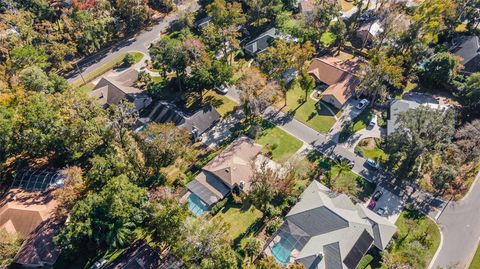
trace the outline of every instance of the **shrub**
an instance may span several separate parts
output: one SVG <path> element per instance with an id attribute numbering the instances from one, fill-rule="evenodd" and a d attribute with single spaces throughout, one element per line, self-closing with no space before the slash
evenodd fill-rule
<path id="1" fill-rule="evenodd" d="M 129 67 L 135 63 L 135 59 L 133 55 L 129 53 L 127 53 L 123 59 L 123 66 L 125 67 Z"/>
<path id="2" fill-rule="evenodd" d="M 268 218 L 276 217 L 281 215 L 281 210 L 269 204 L 265 212 L 265 216 Z"/>
<path id="3" fill-rule="evenodd" d="M 211 209 L 212 216 L 213 215 L 214 215 L 218 213 L 225 205 L 227 203 L 227 199 L 224 199 L 220 201 L 214 205 Z"/>
<path id="4" fill-rule="evenodd" d="M 281 221 L 280 219 L 276 218 L 269 223 L 266 228 L 266 231 L 269 236 L 273 235 L 280 227 L 282 222 Z"/>
<path id="5" fill-rule="evenodd" d="M 292 206 L 296 204 L 298 199 L 297 198 L 297 197 L 292 196 L 288 196 L 286 199 L 286 200 L 288 204 L 288 205 Z"/>
<path id="6" fill-rule="evenodd" d="M 372 262 L 373 258 L 374 257 L 368 254 L 366 255 L 361 259 L 356 268 L 357 269 L 364 269 Z"/>

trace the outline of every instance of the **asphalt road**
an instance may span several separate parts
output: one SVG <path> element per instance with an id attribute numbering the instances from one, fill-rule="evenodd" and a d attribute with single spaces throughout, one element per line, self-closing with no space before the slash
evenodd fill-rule
<path id="1" fill-rule="evenodd" d="M 456 268 L 460 269 L 467 268 L 476 250 L 480 236 L 480 183 L 480 173 L 471 190 L 463 200 L 449 203 L 437 221 L 441 229 L 443 236 L 443 241 L 434 261 L 431 268 L 436 269 L 441 267 L 445 269 L 450 268 Z"/>
<path id="2" fill-rule="evenodd" d="M 134 51 L 138 51 L 144 53 L 147 59 L 149 58 L 148 53 L 148 49 L 151 43 L 160 38 L 160 34 L 169 27 L 170 23 L 177 19 L 182 12 L 182 11 L 189 10 L 189 12 L 193 12 L 199 9 L 200 6 L 196 0 L 194 1 L 185 1 L 186 3 L 178 6 L 178 11 L 162 19 L 155 25 L 147 30 L 142 31 L 141 33 L 130 39 L 122 41 L 110 48 L 97 53 L 79 62 L 78 65 L 83 75 L 87 74 L 98 68 L 104 64 L 113 60 L 127 52 Z M 81 78 L 77 69 L 67 75 L 69 83 Z"/>

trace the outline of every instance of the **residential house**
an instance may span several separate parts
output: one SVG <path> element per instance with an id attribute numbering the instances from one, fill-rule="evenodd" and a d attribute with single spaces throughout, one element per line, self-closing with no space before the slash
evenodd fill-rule
<path id="1" fill-rule="evenodd" d="M 195 27 L 200 31 L 209 24 L 212 19 L 212 17 L 211 16 L 207 16 L 205 17 L 200 19 L 195 22 Z"/>
<path id="2" fill-rule="evenodd" d="M 54 265 L 61 253 L 61 249 L 54 244 L 54 236 L 56 236 L 63 222 L 53 217 L 51 217 L 44 221 L 30 233 L 13 259 L 12 268 L 53 268 Z"/>
<path id="3" fill-rule="evenodd" d="M 384 31 L 383 26 L 382 26 L 380 21 L 378 20 L 374 20 L 376 21 L 369 22 L 365 24 L 364 24 L 357 30 L 356 34 L 359 39 L 364 43 L 368 45 L 372 44 L 373 41 L 378 38 L 380 34 Z"/>
<path id="4" fill-rule="evenodd" d="M 359 63 L 357 59 L 355 59 L 344 61 L 334 57 L 322 57 L 313 59 L 309 67 L 307 72 L 315 78 L 317 82 L 326 89 L 323 91 L 321 99 L 324 101 L 333 105 L 339 109 L 341 109 L 348 100 L 354 95 L 356 86 L 359 84 L 360 80 L 354 73 L 359 69 Z"/>
<path id="5" fill-rule="evenodd" d="M 462 59 L 460 63 L 464 66 L 463 71 L 466 73 L 472 73 L 480 71 L 480 38 L 477 36 L 462 36 L 453 40 L 453 44 L 450 49 L 450 52 Z"/>
<path id="6" fill-rule="evenodd" d="M 42 192 L 32 192 L 19 189 L 11 189 L 6 195 L 0 204 L 0 229 L 4 229 L 10 233 L 18 233 L 22 238 L 27 238 L 31 232 L 35 230 L 40 224 L 48 219 L 52 216 L 57 205 L 57 202 L 53 199 L 52 189 Z"/>
<path id="7" fill-rule="evenodd" d="M 392 223 L 360 204 L 353 204 L 349 197 L 344 194 L 335 193 L 320 183 L 314 180 L 304 191 L 299 201 L 288 213 L 283 224 L 264 250 L 265 254 L 269 256 L 274 256 L 277 261 L 282 264 L 299 263 L 310 269 L 354 269 L 368 250 L 373 246 L 383 251 L 396 231 L 396 226 Z"/>
<path id="8" fill-rule="evenodd" d="M 245 52 L 250 56 L 254 56 L 264 51 L 272 44 L 274 40 L 280 37 L 280 36 L 276 28 L 270 28 L 270 29 L 260 35 L 246 44 L 244 48 Z"/>
<path id="9" fill-rule="evenodd" d="M 438 104 L 437 103 L 425 102 L 421 103 L 416 101 L 406 100 L 394 100 L 390 105 L 390 118 L 387 122 L 387 135 L 390 135 L 398 129 L 397 121 L 399 114 L 415 109 L 421 106 L 427 106 L 434 109 L 444 110 L 450 108 L 446 105 Z"/>
<path id="10" fill-rule="evenodd" d="M 262 146 L 256 143 L 251 139 L 242 135 L 233 142 L 207 164 L 202 169 L 201 173 L 192 181 L 186 185 L 189 191 L 188 196 L 189 208 L 197 215 L 201 215 L 213 205 L 227 196 L 236 188 L 240 191 L 249 192 L 251 181 L 254 174 L 253 167 L 254 160 L 261 151 Z"/>
<path id="11" fill-rule="evenodd" d="M 146 124 L 151 121 L 159 123 L 173 122 L 178 127 L 187 129 L 191 134 L 194 139 L 196 139 L 220 121 L 221 117 L 215 108 L 210 104 L 208 104 L 191 114 L 186 114 L 174 105 L 167 102 L 159 101 L 147 117 L 139 120 L 144 124 Z"/>
<path id="12" fill-rule="evenodd" d="M 149 246 L 145 241 L 141 240 L 137 240 L 128 248 L 116 259 L 111 263 L 106 266 L 105 269 L 178 269 L 183 268 L 183 262 L 179 258 L 172 254 L 167 251 L 161 255 L 156 251 Z"/>
<path id="13" fill-rule="evenodd" d="M 133 103 L 137 112 L 148 106 L 153 101 L 147 92 L 135 87 L 135 83 L 138 78 L 138 71 L 131 69 L 117 76 L 109 77 L 102 77 L 93 90 L 88 95 L 94 98 L 105 107 L 112 105 L 117 105 L 124 101 L 128 101 Z"/>

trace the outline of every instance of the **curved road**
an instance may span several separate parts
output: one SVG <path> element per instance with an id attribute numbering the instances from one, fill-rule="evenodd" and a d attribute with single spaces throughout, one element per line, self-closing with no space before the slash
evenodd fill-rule
<path id="1" fill-rule="evenodd" d="M 443 237 L 442 243 L 434 261 L 430 267 L 431 269 L 444 268 L 456 268 L 460 269 L 467 268 L 476 250 L 479 241 L 480 235 L 480 174 L 478 174 L 475 182 L 468 194 L 463 200 L 457 202 L 453 202 L 448 205 L 440 216 L 437 221 L 442 231 Z"/>
<path id="2" fill-rule="evenodd" d="M 182 11 L 188 10 L 188 12 L 194 12 L 200 8 L 200 6 L 196 0 L 188 0 L 183 4 L 178 6 L 178 11 L 167 16 L 159 21 L 156 25 L 152 26 L 149 30 L 145 30 L 131 39 L 124 40 L 113 46 L 112 48 L 106 49 L 80 61 L 78 65 L 83 75 L 87 74 L 98 68 L 104 64 L 113 60 L 127 52 L 132 51 L 139 51 L 143 53 L 148 57 L 148 49 L 151 43 L 160 38 L 160 34 L 167 29 L 172 21 L 176 20 Z M 74 70 L 67 76 L 70 83 L 81 78 L 78 70 Z"/>

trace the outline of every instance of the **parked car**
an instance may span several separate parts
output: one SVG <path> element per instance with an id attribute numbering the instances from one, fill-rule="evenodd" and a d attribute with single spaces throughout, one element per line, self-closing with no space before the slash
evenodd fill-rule
<path id="1" fill-rule="evenodd" d="M 376 126 L 377 125 L 378 117 L 378 116 L 374 114 L 371 119 L 370 124 L 369 122 L 369 127 L 372 128 Z"/>
<path id="2" fill-rule="evenodd" d="M 98 269 L 100 268 L 108 262 L 103 258 L 101 258 L 101 259 L 95 262 L 90 268 L 91 269 Z"/>
<path id="3" fill-rule="evenodd" d="M 383 192 L 379 190 L 378 190 L 373 194 L 372 199 L 372 200 L 376 201 L 380 200 L 379 199 L 383 194 Z"/>
<path id="4" fill-rule="evenodd" d="M 361 110 L 365 108 L 369 103 L 370 102 L 366 99 L 362 99 L 356 106 L 356 109 Z"/>
<path id="5" fill-rule="evenodd" d="M 339 155 L 336 155 L 338 156 L 334 156 L 336 157 L 334 158 L 337 163 L 343 162 L 347 163 L 350 168 L 354 168 L 353 167 L 355 164 L 355 162 L 343 156 Z"/>
<path id="6" fill-rule="evenodd" d="M 372 210 L 374 209 L 376 205 L 376 201 L 372 199 L 371 199 L 368 205 L 367 206 L 368 209 Z"/>
<path id="7" fill-rule="evenodd" d="M 376 170 L 380 168 L 379 164 L 375 162 L 375 161 L 371 159 L 367 159 L 366 164 L 372 168 Z"/>
<path id="8" fill-rule="evenodd" d="M 220 86 L 218 86 L 214 88 L 216 91 L 222 94 L 224 94 L 228 93 L 229 87 L 229 85 L 227 84 L 223 84 Z"/>
<path id="9" fill-rule="evenodd" d="M 386 208 L 382 207 L 380 209 L 379 207 L 376 211 L 377 214 L 381 216 L 384 216 L 386 212 Z"/>

